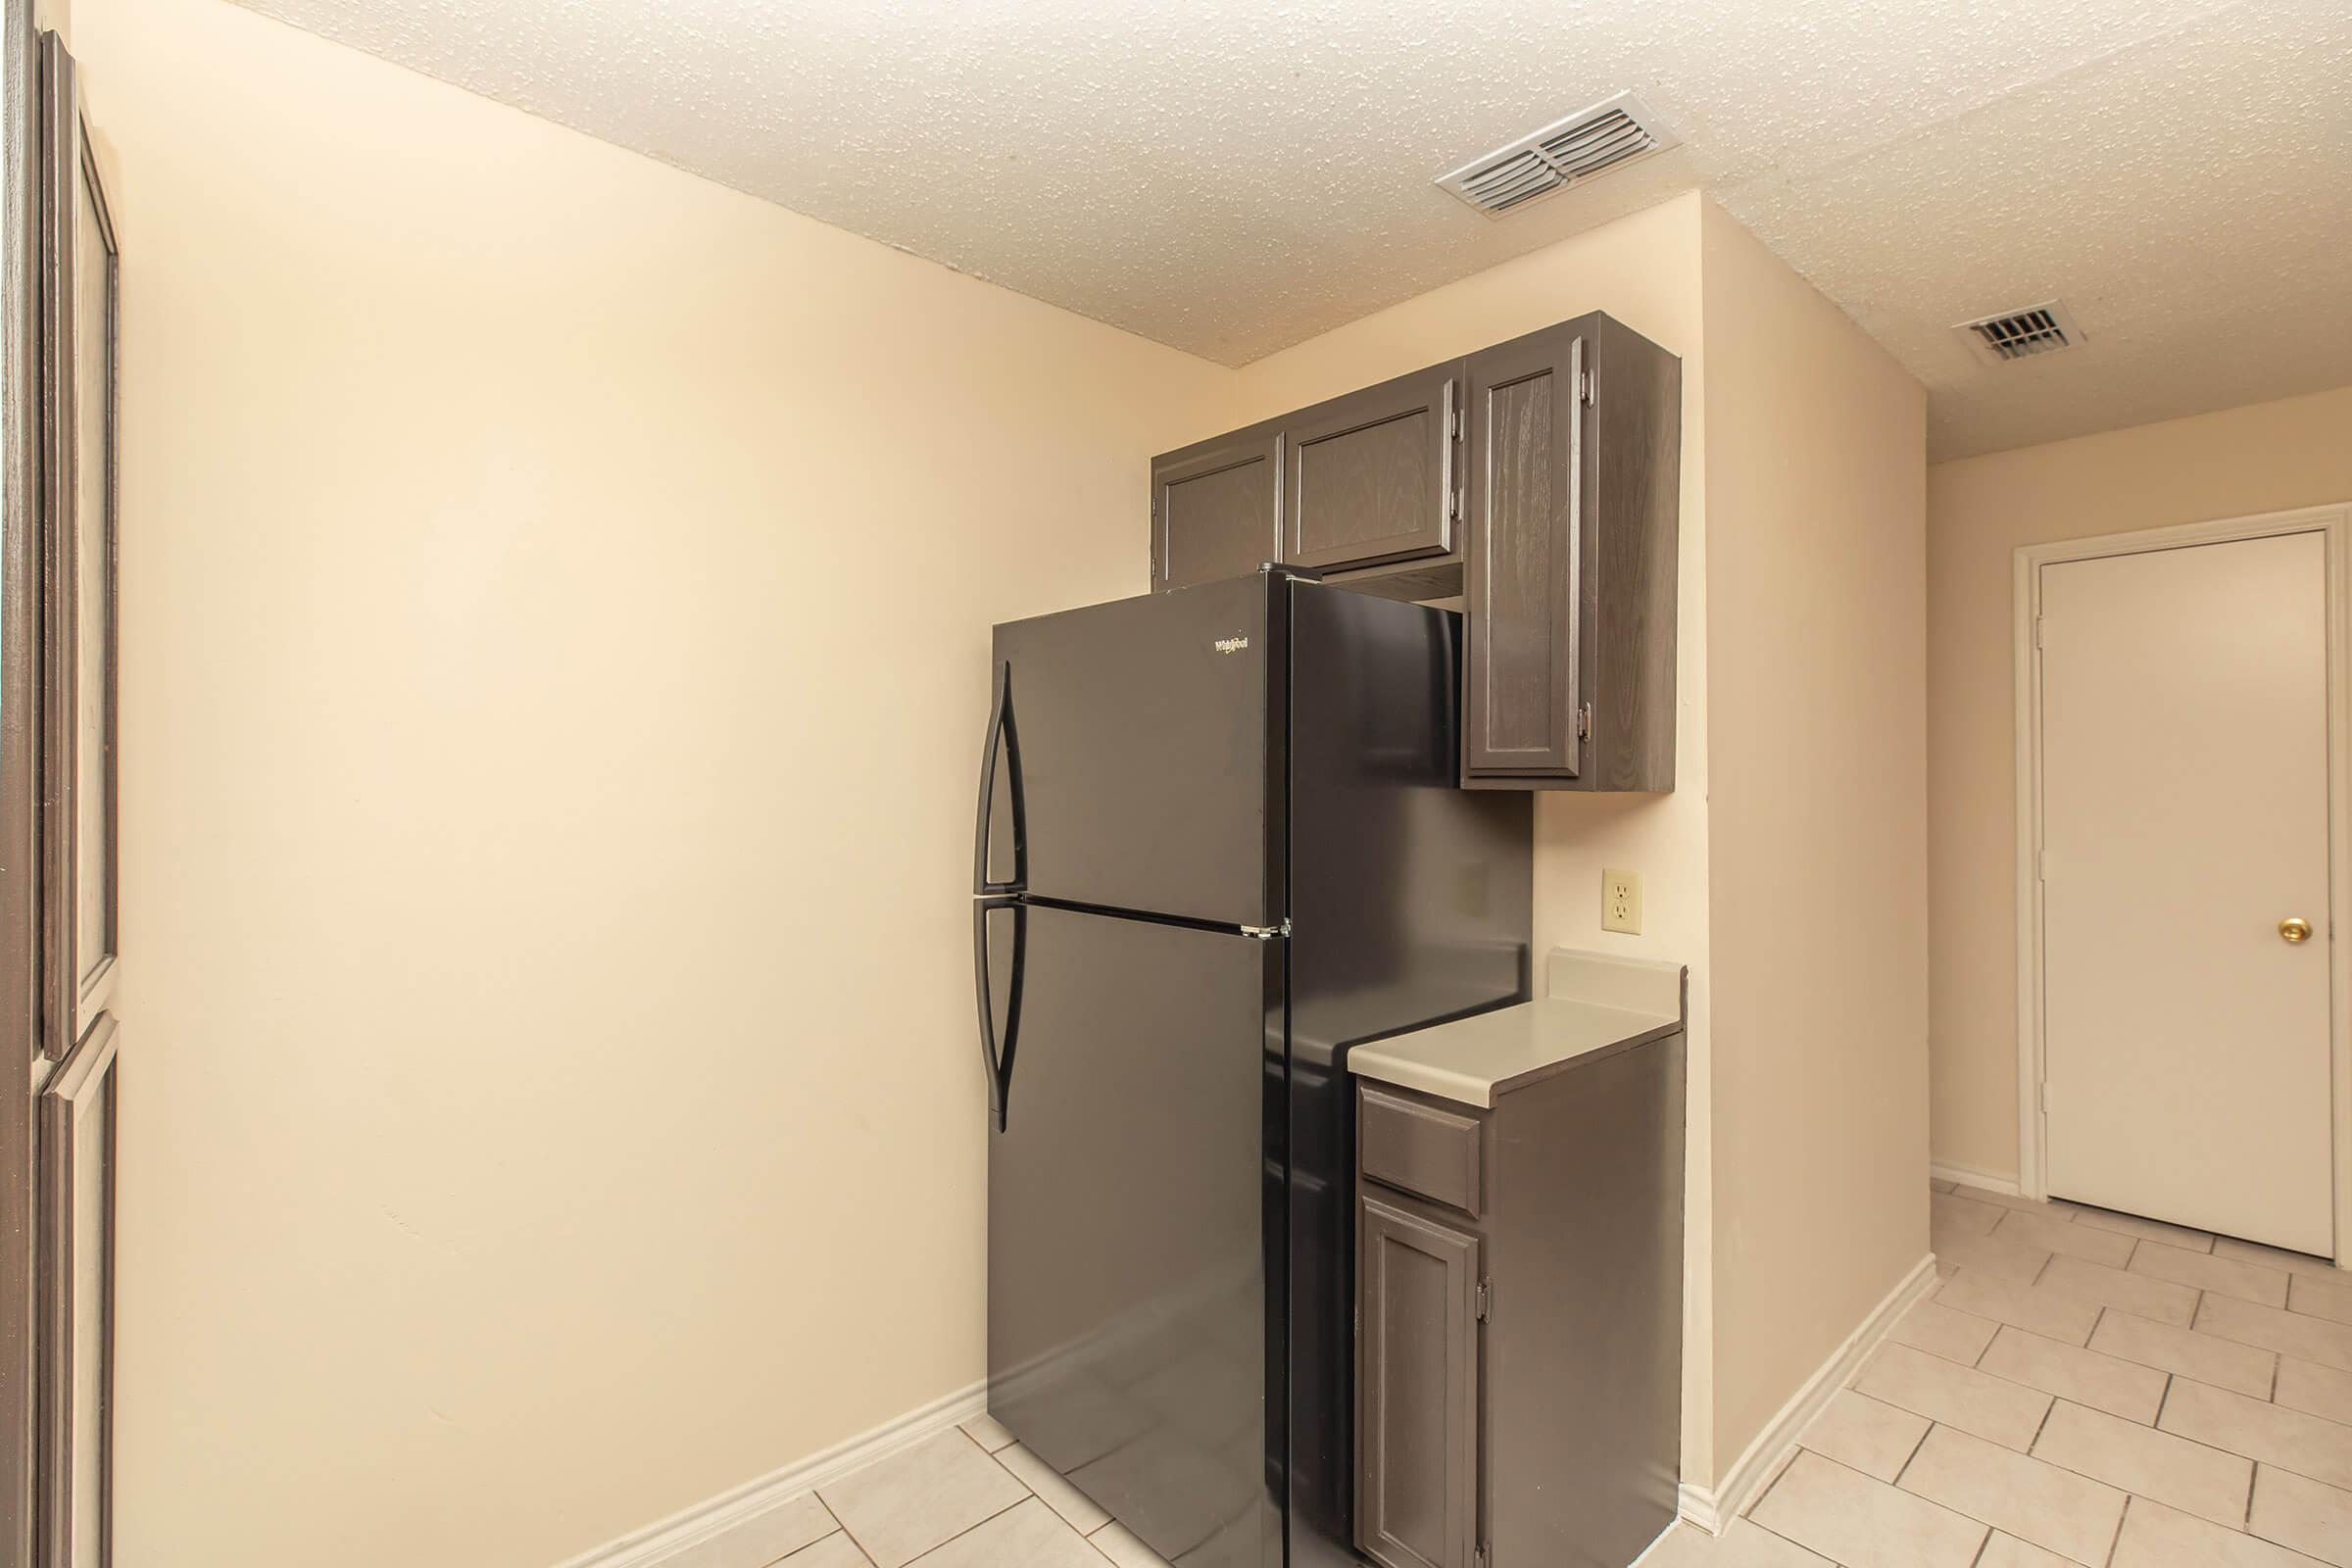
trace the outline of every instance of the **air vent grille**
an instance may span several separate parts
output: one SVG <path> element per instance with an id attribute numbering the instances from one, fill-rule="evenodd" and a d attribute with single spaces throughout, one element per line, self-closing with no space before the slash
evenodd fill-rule
<path id="1" fill-rule="evenodd" d="M 2002 364 L 2060 351 L 2078 346 L 2085 340 L 2062 303 L 2052 300 L 2032 307 L 1963 322 L 1955 328 L 1985 363 Z"/>
<path id="2" fill-rule="evenodd" d="M 1642 157 L 1679 145 L 1679 138 L 1632 93 L 1626 91 L 1493 151 L 1437 179 L 1435 183 L 1474 207 L 1494 217 Z"/>
<path id="3" fill-rule="evenodd" d="M 1476 204 L 1489 211 L 1502 212 L 1524 201 L 1553 192 L 1565 183 L 1563 176 L 1533 151 L 1521 151 L 1471 175 L 1465 181 L 1465 188 Z"/>

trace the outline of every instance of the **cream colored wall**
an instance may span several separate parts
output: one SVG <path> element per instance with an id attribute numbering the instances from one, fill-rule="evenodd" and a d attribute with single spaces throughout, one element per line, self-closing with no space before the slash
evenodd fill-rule
<path id="1" fill-rule="evenodd" d="M 1924 389 L 1897 364 L 1726 214 L 1708 204 L 1701 226 L 1706 374 L 1708 879 L 1712 1001 L 1714 1450 L 1721 1475 L 1780 1407 L 1927 1253 L 1927 949 Z"/>
<path id="2" fill-rule="evenodd" d="M 1709 562 L 1709 493 L 1720 472 L 1783 546 L 1823 544 L 1783 488 L 1852 519 L 1885 500 L 1876 471 L 1834 487 L 1708 432 L 1759 411 L 1709 390 L 1710 338 L 1723 331 L 1749 376 L 1789 346 L 1833 384 L 1818 415 L 1775 414 L 1800 452 L 1845 416 L 1870 365 L 1757 257 L 1724 256 L 1723 221 L 1693 194 L 1419 298 L 1233 373 L 1013 297 L 206 0 L 76 0 L 77 38 L 125 244 L 124 716 L 125 1070 L 121 1466 L 123 1561 L 552 1561 L 967 1384 L 981 1371 L 981 1084 L 970 1047 L 960 858 L 990 621 L 1142 588 L 1136 483 L 1147 454 L 1597 307 L 1685 358 L 1679 790 L 1663 797 L 1540 799 L 1535 939 L 1676 957 L 1693 966 L 1686 1476 L 1710 1481 L 1802 1336 L 1712 1317 L 1718 1267 L 1767 1314 L 1789 1305 L 1750 1275 L 1773 1193 L 1808 1193 L 1828 1168 L 1750 1136 L 1776 1086 L 1742 1062 L 1730 1126 L 1714 1128 L 1712 947 L 1733 930 L 1709 893 L 1768 861 L 1744 844 L 1710 855 L 1710 752 L 1757 747 L 1752 727 L 1710 724 L 1710 678 L 1747 686 L 1710 640 L 1807 656 L 1771 601 L 1710 610 L 1748 579 Z M 1643 870 L 1648 931 L 1635 939 L 1598 931 L 1599 868 Z M 1900 544 L 1867 535 L 1843 583 L 1875 586 Z M 1742 998 L 1740 1042 L 1781 1039 L 1774 1001 Z M 1837 630 L 1860 641 L 1884 629 L 1858 609 Z M 1734 794 L 1769 819 L 1787 794 Z M 1770 318 L 1739 323 L 1751 285 Z"/>
<path id="3" fill-rule="evenodd" d="M 2011 575 L 2017 546 L 2352 500 L 2352 386 L 2337 390 L 1939 465 L 1929 472 L 1932 1024 L 1935 1156 L 1950 1166 L 2014 1180 L 2018 1169 L 2017 1132 L 2014 744 Z"/>
<path id="4" fill-rule="evenodd" d="M 965 864 L 992 621 L 1145 589 L 1141 487 L 1148 455 L 1215 420 L 1233 374 L 899 254 L 210 0 L 75 0 L 76 39 L 123 242 L 122 808 L 124 990 L 118 1559 L 126 1566 L 550 1564 L 969 1384 L 983 1372 L 984 1088 L 972 1038 Z"/>
<path id="5" fill-rule="evenodd" d="M 1690 1315 L 1686 1327 L 1686 1476 L 1711 1474 L 1707 1316 L 1709 949 L 1707 859 L 1709 763 L 1707 624 L 1708 594 L 1706 440 L 1698 248 L 1701 199 L 1693 193 L 1428 293 L 1247 367 L 1240 373 L 1241 404 L 1234 417 L 1187 433 L 1195 436 L 1295 408 L 1597 309 L 1608 313 L 1684 359 L 1684 404 L 1678 668 L 1678 789 L 1661 796 L 1538 795 L 1534 933 L 1538 952 L 1564 945 L 1671 958 L 1690 965 Z M 1601 867 L 1638 868 L 1645 875 L 1645 931 L 1637 938 L 1603 932 L 1599 928 Z"/>

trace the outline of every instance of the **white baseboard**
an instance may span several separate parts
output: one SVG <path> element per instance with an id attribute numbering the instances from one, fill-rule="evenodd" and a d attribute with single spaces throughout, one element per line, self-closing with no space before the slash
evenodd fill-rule
<path id="1" fill-rule="evenodd" d="M 654 1568 L 753 1523 L 772 1509 L 986 1410 L 986 1386 L 983 1381 L 930 1402 L 841 1443 L 564 1562 L 558 1568 Z M 1740 1514 L 1776 1462 L 1906 1310 L 1935 1285 L 1934 1256 L 1924 1257 L 1778 1412 L 1714 1489 L 1681 1484 L 1679 1517 L 1714 1535 Z M 1937 1165 L 1936 1176 L 1981 1187 L 1994 1184 L 1978 1172 L 1956 1175 Z"/>
<path id="2" fill-rule="evenodd" d="M 564 1562 L 558 1568 L 654 1568 L 756 1522 L 771 1510 L 843 1476 L 980 1413 L 986 1409 L 986 1383 L 979 1382 L 906 1413 L 848 1440 Z"/>
<path id="3" fill-rule="evenodd" d="M 2022 1196 L 2022 1186 L 2016 1174 L 2002 1174 L 1951 1162 L 1936 1161 L 1931 1163 L 1931 1178 L 2010 1196 Z"/>
<path id="4" fill-rule="evenodd" d="M 1743 1511 L 1779 1460 L 1909 1307 L 1931 1291 L 1937 1281 L 1932 1252 L 1921 1259 L 1792 1396 L 1711 1489 L 1684 1483 L 1680 1490 L 1681 1518 L 1717 1536 Z"/>

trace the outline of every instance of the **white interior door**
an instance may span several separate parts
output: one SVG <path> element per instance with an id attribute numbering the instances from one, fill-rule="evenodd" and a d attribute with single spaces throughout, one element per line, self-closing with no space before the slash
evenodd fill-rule
<path id="1" fill-rule="evenodd" d="M 2044 564 L 2040 569 L 2046 1124 L 2049 1194 L 2323 1255 L 2333 1255 L 2328 942 L 2328 680 L 2325 535 L 2311 532 Z M 2282 921 L 2309 921 L 2309 941 L 2286 941 Z"/>

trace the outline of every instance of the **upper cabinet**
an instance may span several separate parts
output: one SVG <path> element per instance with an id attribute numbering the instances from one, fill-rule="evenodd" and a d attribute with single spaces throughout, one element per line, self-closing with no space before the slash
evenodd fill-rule
<path id="1" fill-rule="evenodd" d="M 1465 786 L 1657 791 L 1674 788 L 1677 574 L 1681 387 L 1679 359 L 1597 313 L 1481 352 L 1468 360 L 1469 523 L 1462 780 Z"/>
<path id="2" fill-rule="evenodd" d="M 1597 312 L 1154 460 L 1152 465 L 1152 566 L 1158 589 L 1247 573 L 1270 560 L 1316 570 L 1334 584 L 1414 601 L 1462 597 L 1465 618 L 1460 783 L 1470 788 L 1664 791 L 1674 788 L 1681 375 L 1678 358 Z"/>
<path id="3" fill-rule="evenodd" d="M 1442 556 L 1451 550 L 1462 502 L 1459 490 L 1459 416 L 1462 363 L 1458 362 L 1402 377 L 1303 411 L 1282 421 L 1285 474 L 1281 562 L 1327 572 L 1391 561 Z"/>
<path id="4" fill-rule="evenodd" d="M 1152 578 L 1154 589 L 1165 590 L 1246 574 L 1274 558 L 1280 528 L 1282 450 L 1279 425 L 1267 424 L 1222 436 L 1155 458 L 1152 466 Z"/>

